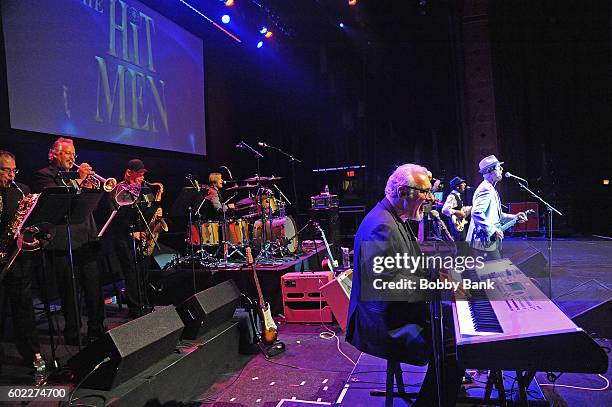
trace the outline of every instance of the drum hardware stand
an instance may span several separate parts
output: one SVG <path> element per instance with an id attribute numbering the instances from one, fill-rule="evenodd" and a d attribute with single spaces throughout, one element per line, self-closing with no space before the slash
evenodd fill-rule
<path id="1" fill-rule="evenodd" d="M 264 211 L 263 202 L 263 193 L 260 198 L 260 203 L 262 210 L 262 249 L 255 260 L 255 264 L 260 264 L 264 262 L 272 264 L 278 263 L 270 258 L 275 256 L 273 254 L 279 251 L 278 243 L 273 241 L 272 240 L 272 230 L 273 226 L 272 209 L 269 201 L 268 206 L 268 219 L 266 219 L 266 211 Z M 267 239 L 266 230 L 265 224 L 269 221 L 270 239 Z"/>
<path id="2" fill-rule="evenodd" d="M 228 231 L 227 224 L 227 218 L 225 209 L 228 202 L 234 198 L 236 195 L 235 193 L 234 195 L 222 203 L 221 204 L 222 211 L 223 217 L 223 227 L 222 231 L 223 235 L 223 238 L 217 251 L 218 256 L 219 250 L 223 250 L 223 257 L 224 267 L 228 267 L 228 258 L 237 253 L 244 259 L 246 260 L 246 256 L 240 251 L 240 248 L 233 244 L 231 241 L 227 240 Z M 232 250 L 231 253 L 228 253 L 230 246 Z"/>
<path id="3" fill-rule="evenodd" d="M 191 249 L 191 257 L 194 291 L 194 295 L 196 292 L 195 267 L 195 256 L 198 255 L 200 256 L 201 260 L 208 264 L 213 265 L 218 262 L 217 258 L 205 250 L 204 246 L 202 230 L 201 226 L 202 224 L 202 216 L 200 212 L 203 205 L 206 200 L 207 199 L 203 199 L 199 205 L 195 212 L 198 217 L 198 219 L 195 224 L 198 226 L 197 231 L 199 238 L 199 242 L 200 242 L 198 251 L 194 254 L 193 250 L 194 246 L 192 243 L 190 243 Z M 189 241 L 193 242 L 193 225 L 191 217 L 191 209 L 189 218 L 190 222 L 189 228 L 190 232 L 189 237 Z"/>
<path id="4" fill-rule="evenodd" d="M 298 201 L 296 185 L 295 167 L 295 163 L 301 163 L 303 162 L 290 154 L 277 147 L 264 143 L 259 143 L 264 147 L 273 149 L 284 155 L 289 158 L 291 165 L 292 181 L 293 195 L 296 206 L 295 208 L 297 213 L 297 207 Z M 288 199 L 284 198 L 291 204 Z"/>

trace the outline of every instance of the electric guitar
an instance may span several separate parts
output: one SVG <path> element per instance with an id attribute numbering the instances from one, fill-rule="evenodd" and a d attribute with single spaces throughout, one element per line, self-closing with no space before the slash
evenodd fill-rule
<path id="1" fill-rule="evenodd" d="M 252 266 L 253 276 L 258 294 L 259 301 L 258 312 L 261 322 L 261 340 L 264 344 L 269 345 L 273 344 L 276 340 L 278 336 L 277 331 L 277 327 L 271 315 L 270 305 L 264 300 L 252 255 L 251 248 L 247 246 L 246 250 L 247 264 Z"/>
<path id="2" fill-rule="evenodd" d="M 484 249 L 489 249 L 498 242 L 498 240 L 495 235 L 487 236 L 485 229 L 481 229 L 476 233 L 476 237 Z M 503 232 L 504 232 L 513 226 L 519 221 L 519 217 L 517 217 L 497 227 Z M 527 218 L 530 214 L 535 214 L 535 212 L 532 208 L 523 212 Z"/>
<path id="3" fill-rule="evenodd" d="M 464 213 L 464 217 L 460 219 L 455 215 L 451 215 L 451 218 L 453 222 L 455 228 L 458 232 L 462 232 L 468 222 L 467 219 L 467 215 L 469 211 L 471 208 L 471 206 L 465 206 L 460 209 L 459 210 Z"/>

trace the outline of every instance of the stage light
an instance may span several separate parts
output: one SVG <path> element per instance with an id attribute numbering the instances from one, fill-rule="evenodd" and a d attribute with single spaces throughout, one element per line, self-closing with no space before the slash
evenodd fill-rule
<path id="1" fill-rule="evenodd" d="M 228 7 L 230 7 L 234 5 L 234 0 L 226 0 L 224 4 Z"/>
<path id="2" fill-rule="evenodd" d="M 263 41 L 259 41 L 257 44 L 257 48 L 261 48 L 263 45 Z"/>
<path id="3" fill-rule="evenodd" d="M 351 6 L 355 6 L 357 4 L 357 0 L 348 0 L 348 5 Z"/>
<path id="4" fill-rule="evenodd" d="M 608 179 L 603 179 L 603 185 L 608 185 L 610 184 L 610 180 Z"/>
<path id="5" fill-rule="evenodd" d="M 262 34 L 266 34 L 268 30 L 267 27 L 263 26 L 262 27 L 259 32 Z"/>
<path id="6" fill-rule="evenodd" d="M 340 22 L 339 25 L 340 28 L 344 28 L 344 23 L 342 22 Z"/>
<path id="7" fill-rule="evenodd" d="M 230 21 L 230 16 L 226 14 L 222 16 L 221 20 L 224 24 L 228 24 Z"/>
<path id="8" fill-rule="evenodd" d="M 268 39 L 272 37 L 273 35 L 274 34 L 270 31 L 267 31 L 265 34 L 265 38 L 269 38 Z"/>

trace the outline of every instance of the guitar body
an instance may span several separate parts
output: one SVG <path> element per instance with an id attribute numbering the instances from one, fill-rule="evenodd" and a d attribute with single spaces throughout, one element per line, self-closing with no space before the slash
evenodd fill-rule
<path id="1" fill-rule="evenodd" d="M 278 336 L 277 327 L 272 317 L 269 304 L 265 303 L 263 307 L 259 307 L 258 313 L 260 317 L 261 323 L 261 327 L 262 335 L 261 339 L 264 344 L 269 345 L 273 344 L 277 340 Z"/>
<path id="2" fill-rule="evenodd" d="M 455 228 L 458 232 L 462 232 L 464 230 L 465 226 L 468 223 L 465 217 L 460 220 L 454 215 L 451 216 Z"/>
<path id="3" fill-rule="evenodd" d="M 468 223 L 467 218 L 468 214 L 471 209 L 471 206 L 465 206 L 460 209 L 464 214 L 464 218 L 458 219 L 456 215 L 451 215 L 451 220 L 453 221 L 454 227 L 458 232 L 462 232 L 467 224 Z"/>
<path id="4" fill-rule="evenodd" d="M 273 344 L 278 339 L 278 334 L 277 327 L 272 317 L 269 304 L 264 300 L 253 259 L 250 246 L 246 248 L 247 264 L 251 265 L 254 279 L 259 298 L 257 311 L 260 317 L 261 340 L 264 344 L 269 345 Z"/>

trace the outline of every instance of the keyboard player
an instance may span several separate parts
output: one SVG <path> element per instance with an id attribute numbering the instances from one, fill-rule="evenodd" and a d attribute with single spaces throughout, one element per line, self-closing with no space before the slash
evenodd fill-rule
<path id="1" fill-rule="evenodd" d="M 387 282 L 398 282 L 428 277 L 422 268 L 410 271 L 399 267 L 377 270 L 376 259 L 406 255 L 416 257 L 422 254 L 415 235 L 407 220 L 420 221 L 423 217 L 423 205 L 432 198 L 430 175 L 426 168 L 413 164 L 404 164 L 396 169 L 387 181 L 385 196 L 364 218 L 355 237 L 355 260 L 346 339 L 358 349 L 364 352 L 390 361 L 408 363 L 422 366 L 433 360 L 431 329 L 428 321 L 429 308 L 417 291 L 403 290 L 400 294 L 375 292 L 373 286 L 378 278 Z M 464 372 L 452 358 L 444 361 L 445 380 L 443 384 L 445 406 L 454 406 Z M 432 406 L 436 397 L 435 363 L 430 363 L 415 406 Z"/>

